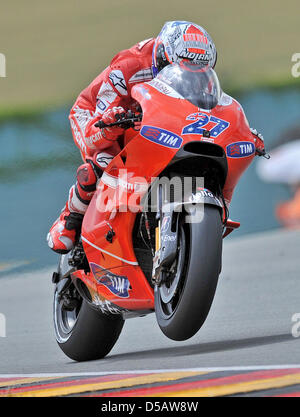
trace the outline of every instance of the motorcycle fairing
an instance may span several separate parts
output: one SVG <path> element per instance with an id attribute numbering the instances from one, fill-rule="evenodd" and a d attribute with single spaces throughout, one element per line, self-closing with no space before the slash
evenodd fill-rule
<path id="1" fill-rule="evenodd" d="M 152 141 L 140 134 L 136 134 L 113 160 L 105 172 L 110 178 L 109 182 L 105 176 L 100 181 L 97 189 L 84 218 L 82 230 L 82 239 L 85 252 L 89 263 L 94 263 L 118 275 L 128 277 L 131 288 L 128 298 L 121 298 L 113 294 L 104 286 L 98 283 L 96 277 L 90 274 L 90 278 L 96 286 L 98 293 L 106 299 L 126 309 L 133 310 L 154 308 L 154 302 L 153 291 L 137 261 L 132 242 L 132 233 L 137 211 L 141 210 L 140 201 L 145 192 L 139 192 L 133 187 L 127 185 L 124 193 L 124 183 L 120 185 L 119 180 L 121 171 L 127 169 L 128 184 L 134 184 L 142 180 L 148 184 L 164 170 L 176 155 L 179 149 L 164 145 L 161 140 Z M 140 104 L 143 110 L 143 118 L 141 132 L 145 133 L 145 126 L 155 128 L 154 135 L 167 132 L 182 139 L 181 149 L 185 144 L 196 141 L 207 142 L 207 137 L 192 133 L 181 135 L 182 129 L 191 122 L 187 118 L 198 111 L 212 115 L 229 123 L 228 127 L 214 139 L 210 138 L 211 143 L 218 145 L 226 152 L 226 147 L 232 143 L 241 141 L 255 144 L 247 120 L 239 103 L 233 100 L 231 104 L 226 106 L 218 105 L 210 111 L 199 109 L 189 102 L 183 99 L 166 95 L 152 87 L 151 82 L 134 86 L 132 95 Z M 253 160 L 254 154 L 241 158 L 231 158 L 227 156 L 228 170 L 223 190 L 226 201 L 230 202 L 235 187 L 240 177 Z M 122 187 L 121 198 L 115 200 L 110 210 L 100 212 L 97 207 L 102 195 L 106 193 L 107 200 L 114 201 L 114 196 L 119 192 Z M 106 237 L 111 229 L 115 234 L 110 242 Z M 127 212 L 120 210 L 128 205 L 131 210 Z"/>

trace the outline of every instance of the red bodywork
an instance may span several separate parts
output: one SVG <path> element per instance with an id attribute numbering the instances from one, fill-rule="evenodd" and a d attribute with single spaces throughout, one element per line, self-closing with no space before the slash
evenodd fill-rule
<path id="1" fill-rule="evenodd" d="M 83 245 L 89 264 L 99 266 L 98 270 L 88 273 L 77 271 L 72 275 L 82 280 L 87 286 L 93 298 L 101 302 L 108 300 L 119 307 L 130 310 L 149 310 L 154 309 L 154 293 L 136 259 L 131 238 L 136 215 L 132 210 L 112 214 L 113 208 L 118 209 L 122 208 L 122 200 L 125 205 L 130 201 L 131 209 L 138 211 L 140 194 L 136 192 L 135 183 L 140 184 L 144 178 L 150 184 L 151 178 L 156 177 L 161 173 L 172 159 L 178 150 L 154 142 L 131 130 L 127 132 L 125 146 L 108 167 L 98 185 L 98 189 L 93 198 L 85 215 L 82 230 L 82 237 Z M 182 134 L 183 128 L 192 123 L 199 113 L 199 117 L 213 116 L 229 123 L 228 127 L 221 132 L 216 138 L 209 141 L 221 146 L 227 152 L 228 168 L 228 173 L 224 189 L 225 200 L 229 203 L 238 180 L 254 158 L 255 154 L 255 142 L 242 108 L 238 102 L 226 95 L 225 105 L 219 105 L 210 111 L 201 110 L 186 100 L 180 99 L 164 94 L 156 89 L 149 83 L 136 85 L 133 90 L 133 97 L 141 104 L 143 111 L 143 117 L 142 126 L 151 126 L 166 130 L 182 138 L 182 147 L 186 142 L 209 140 L 200 134 Z M 110 287 L 98 281 L 102 271 L 103 276 L 109 270 L 114 276 L 127 277 L 130 283 L 127 293 L 122 296 L 111 291 Z M 97 208 L 102 197 L 114 202 L 114 196 L 119 192 L 121 187 L 123 192 L 121 201 L 113 205 L 110 211 L 100 212 Z M 237 144 L 242 143 L 254 150 L 251 154 L 238 152 Z M 127 169 L 127 180 L 118 184 L 118 178 L 123 169 Z M 239 226 L 238 222 L 229 222 L 226 234 Z M 112 229 L 115 233 L 111 243 L 107 240 L 107 235 Z M 208 130 L 214 128 L 214 123 L 210 122 L 204 128 Z M 135 179 L 130 180 L 131 176 Z"/>

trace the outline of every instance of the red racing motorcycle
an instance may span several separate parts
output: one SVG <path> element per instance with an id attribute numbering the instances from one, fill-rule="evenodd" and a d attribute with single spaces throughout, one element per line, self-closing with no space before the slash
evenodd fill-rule
<path id="1" fill-rule="evenodd" d="M 167 337 L 179 341 L 192 337 L 202 326 L 210 310 L 221 270 L 223 238 L 241 224 L 230 220 L 228 207 L 237 181 L 256 156 L 265 154 L 264 149 L 252 134 L 240 104 L 222 91 L 216 73 L 211 69 L 202 69 L 192 66 L 169 65 L 162 70 L 157 77 L 150 82 L 138 84 L 133 88 L 132 97 L 140 104 L 142 117 L 129 112 L 126 118 L 116 122 L 126 129 L 124 148 L 111 162 L 99 180 L 96 191 L 84 217 L 81 236 L 74 249 L 60 258 L 58 269 L 53 275 L 54 289 L 54 324 L 57 342 L 67 356 L 77 361 L 99 359 L 108 354 L 118 339 L 125 320 L 155 312 L 158 325 Z M 132 127 L 137 120 L 141 120 L 141 128 L 137 133 Z M 100 120 L 97 127 L 104 127 Z"/>

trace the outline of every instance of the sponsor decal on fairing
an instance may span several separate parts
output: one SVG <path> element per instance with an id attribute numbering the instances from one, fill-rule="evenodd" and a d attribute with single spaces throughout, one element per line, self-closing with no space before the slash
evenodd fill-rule
<path id="1" fill-rule="evenodd" d="M 164 82 L 158 79 L 153 79 L 152 81 L 148 83 L 151 86 L 161 93 L 174 98 L 179 98 L 183 99 L 183 97 L 177 92 L 172 88 L 169 86 Z"/>
<path id="2" fill-rule="evenodd" d="M 226 147 L 226 153 L 229 158 L 239 158 L 248 157 L 254 154 L 256 150 L 255 147 L 254 143 L 245 141 L 241 142 L 236 142 L 231 144 Z"/>
<path id="3" fill-rule="evenodd" d="M 120 298 L 129 298 L 129 291 L 131 288 L 130 283 L 127 277 L 115 274 L 96 264 L 91 262 L 90 265 L 93 274 L 97 282 L 102 285 L 106 287 L 111 293 Z"/>
<path id="4" fill-rule="evenodd" d="M 148 126 L 146 125 L 144 126 L 143 126 L 140 132 L 141 136 L 153 142 L 162 146 L 174 149 L 178 149 L 181 147 L 183 140 L 182 138 L 174 133 L 167 130 L 152 126 Z"/>

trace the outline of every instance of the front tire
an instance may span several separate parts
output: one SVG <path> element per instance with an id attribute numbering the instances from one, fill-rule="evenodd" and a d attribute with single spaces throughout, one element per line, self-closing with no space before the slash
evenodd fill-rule
<path id="1" fill-rule="evenodd" d="M 177 269 L 172 280 L 155 288 L 155 309 L 157 321 L 164 334 L 169 338 L 178 341 L 186 340 L 192 337 L 200 329 L 208 315 L 214 296 L 221 268 L 222 248 L 222 236 L 223 228 L 219 209 L 215 206 L 204 205 L 204 219 L 199 223 L 182 223 L 179 232 L 179 240 L 177 260 Z M 168 290 L 172 296 L 167 297 Z"/>
<path id="2" fill-rule="evenodd" d="M 54 294 L 54 305 L 53 311 L 55 332 L 57 343 L 65 354 L 71 359 L 78 361 L 84 361 L 101 359 L 109 353 L 117 341 L 123 327 L 124 321 L 122 317 L 118 315 L 106 315 L 92 308 L 87 302 L 83 300 L 73 309 L 65 309 L 63 304 L 60 300 L 57 287 Z"/>

